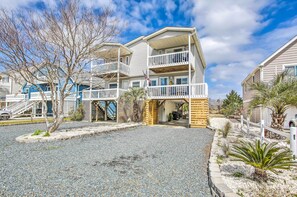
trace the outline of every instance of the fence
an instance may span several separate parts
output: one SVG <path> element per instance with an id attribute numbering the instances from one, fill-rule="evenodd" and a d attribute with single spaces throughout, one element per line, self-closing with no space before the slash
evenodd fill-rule
<path id="1" fill-rule="evenodd" d="M 288 133 L 271 128 L 265 125 L 265 121 L 263 120 L 262 119 L 260 123 L 257 123 L 259 124 L 251 122 L 249 118 L 246 119 L 245 120 L 241 114 L 241 119 L 240 124 L 241 122 L 241 130 L 245 132 L 248 134 L 250 134 L 251 126 L 255 127 L 260 129 L 260 135 L 261 143 L 263 143 L 265 141 L 263 140 L 270 141 L 266 138 L 265 133 L 269 133 L 269 132 L 279 136 L 283 138 L 290 139 L 290 134 Z M 244 126 L 246 123 L 246 131 L 245 131 Z"/>

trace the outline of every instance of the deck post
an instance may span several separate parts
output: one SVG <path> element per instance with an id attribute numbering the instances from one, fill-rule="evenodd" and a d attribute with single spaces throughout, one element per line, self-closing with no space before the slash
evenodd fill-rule
<path id="1" fill-rule="evenodd" d="M 250 130 L 250 119 L 251 118 L 247 117 L 247 134 L 251 133 L 249 132 Z"/>
<path id="2" fill-rule="evenodd" d="M 189 55 L 188 58 L 189 64 L 188 73 L 188 77 L 189 93 L 189 108 L 188 106 L 189 112 L 189 128 L 191 128 L 191 87 L 192 89 L 191 84 L 191 54 L 190 56 L 191 48 L 191 35 L 189 32 L 188 37 L 188 51 Z"/>
<path id="3" fill-rule="evenodd" d="M 119 120 L 119 98 L 120 100 L 119 96 L 120 98 L 119 91 L 119 87 L 120 81 L 119 76 L 120 78 L 119 74 L 120 68 L 120 46 L 118 49 L 118 64 L 117 68 L 118 66 L 117 71 L 117 95 L 116 106 L 117 104 L 116 109 L 116 115 L 117 113 L 116 121 L 118 124 Z"/>
<path id="4" fill-rule="evenodd" d="M 261 120 L 261 128 L 260 126 L 261 130 L 261 144 L 263 144 L 265 137 L 265 130 L 264 125 L 265 127 L 264 122 L 264 120 Z"/>
<path id="5" fill-rule="evenodd" d="M 146 76 L 147 74 L 146 85 L 148 87 L 146 87 L 148 91 L 149 83 L 149 56 L 150 56 L 149 52 L 150 52 L 149 48 L 149 44 L 147 41 L 147 63 L 146 61 L 147 65 L 147 71 Z"/>
<path id="6" fill-rule="evenodd" d="M 107 112 L 108 106 L 107 101 L 103 101 L 105 102 L 104 115 L 104 120 L 107 121 Z"/>
<path id="7" fill-rule="evenodd" d="M 243 129 L 243 115 L 239 116 L 241 117 L 241 132 Z"/>

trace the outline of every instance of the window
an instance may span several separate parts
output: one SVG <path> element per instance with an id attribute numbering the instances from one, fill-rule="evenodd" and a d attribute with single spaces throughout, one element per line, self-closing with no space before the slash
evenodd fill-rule
<path id="1" fill-rule="evenodd" d="M 110 83 L 109 85 L 109 89 L 116 89 L 117 87 L 117 83 Z"/>
<path id="2" fill-rule="evenodd" d="M 129 65 L 129 57 L 127 55 L 126 60 L 126 64 Z"/>
<path id="3" fill-rule="evenodd" d="M 253 76 L 252 78 L 253 84 L 255 81 L 255 76 Z"/>
<path id="4" fill-rule="evenodd" d="M 9 83 L 9 77 L 7 76 L 3 76 L 1 80 L 2 83 Z"/>
<path id="5" fill-rule="evenodd" d="M 132 87 L 140 87 L 140 81 L 132 81 Z"/>
<path id="6" fill-rule="evenodd" d="M 285 71 L 289 72 L 288 73 L 288 75 L 295 76 L 297 76 L 297 65 L 295 66 L 285 66 Z"/>
<path id="7" fill-rule="evenodd" d="M 158 82 L 158 80 L 157 79 L 153 79 L 151 80 L 150 81 L 150 86 L 157 86 Z"/>
<path id="8" fill-rule="evenodd" d="M 123 58 L 121 56 L 120 58 L 120 62 L 123 62 Z"/>
<path id="9" fill-rule="evenodd" d="M 183 84 L 188 84 L 188 77 L 176 77 L 175 81 L 176 79 L 176 83 L 174 84 L 178 85 Z"/>

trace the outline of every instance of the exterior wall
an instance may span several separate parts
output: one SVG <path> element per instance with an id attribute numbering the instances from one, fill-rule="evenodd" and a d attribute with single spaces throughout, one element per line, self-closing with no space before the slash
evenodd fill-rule
<path id="1" fill-rule="evenodd" d="M 250 90 L 249 85 L 255 82 L 260 82 L 261 74 L 261 73 L 260 69 L 256 71 L 255 74 L 248 79 L 246 81 L 243 85 L 242 89 L 243 91 L 243 100 L 246 101 L 247 101 L 253 98 L 254 94 L 254 91 Z"/>
<path id="2" fill-rule="evenodd" d="M 204 73 L 205 69 L 202 64 L 202 62 L 196 49 L 195 45 L 192 45 L 191 50 L 194 57 L 194 65 L 195 71 L 193 75 L 192 82 L 193 83 L 204 83 Z"/>
<path id="3" fill-rule="evenodd" d="M 158 112 L 159 122 L 166 122 L 168 121 L 168 117 L 169 113 L 170 113 L 174 111 L 176 111 L 176 106 L 174 102 L 169 100 L 167 100 L 160 108 L 159 106 Z"/>
<path id="4" fill-rule="evenodd" d="M 297 40 L 291 44 L 284 50 L 278 54 L 269 61 L 265 63 L 262 68 L 262 75 L 263 79 L 261 79 L 265 82 L 268 82 L 272 80 L 275 76 L 277 74 L 283 72 L 284 68 L 284 65 L 292 64 L 293 65 L 297 64 Z M 254 92 L 249 90 L 245 90 L 245 89 L 244 85 L 252 82 L 252 77 L 250 77 L 243 85 L 243 99 L 244 101 L 248 101 L 253 98 Z M 294 118 L 297 113 L 297 108 L 293 107 L 291 107 L 286 111 L 287 115 L 285 122 L 285 127 L 288 127 L 288 123 L 290 119 Z M 264 120 L 266 125 L 270 125 L 271 121 L 271 114 L 270 110 L 266 108 L 262 110 L 263 117 L 262 117 Z M 251 119 L 254 122 L 259 122 L 261 118 L 261 116 L 260 109 L 256 109 L 252 112 Z M 260 76 L 261 74 L 260 69 L 255 73 L 255 81 L 260 81 Z M 244 103 L 244 116 L 247 117 L 247 113 L 248 103 L 248 102 Z"/>
<path id="5" fill-rule="evenodd" d="M 133 45 L 128 46 L 131 51 L 132 49 L 133 54 L 131 55 L 130 62 L 129 67 L 130 65 L 130 77 L 141 76 L 143 76 L 143 71 L 146 70 L 147 70 L 147 43 L 143 40 L 141 40 L 137 42 L 132 44 Z"/>
<path id="6" fill-rule="evenodd" d="M 271 60 L 264 65 L 263 70 L 263 80 L 264 82 L 268 82 L 272 80 L 277 73 L 281 73 L 283 70 L 283 65 L 286 64 L 296 64 L 297 66 L 297 40 L 291 44 L 288 48 L 276 56 Z"/>

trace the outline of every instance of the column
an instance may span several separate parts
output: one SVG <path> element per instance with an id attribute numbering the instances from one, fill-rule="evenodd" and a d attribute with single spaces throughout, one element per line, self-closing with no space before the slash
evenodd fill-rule
<path id="1" fill-rule="evenodd" d="M 191 50 L 191 34 L 188 34 L 188 44 L 189 60 L 188 75 L 189 73 L 188 78 L 189 94 L 189 108 L 188 106 L 189 114 L 189 129 L 191 126 L 191 93 L 192 95 L 191 91 L 192 93 L 191 80 L 191 54 L 190 56 Z"/>

